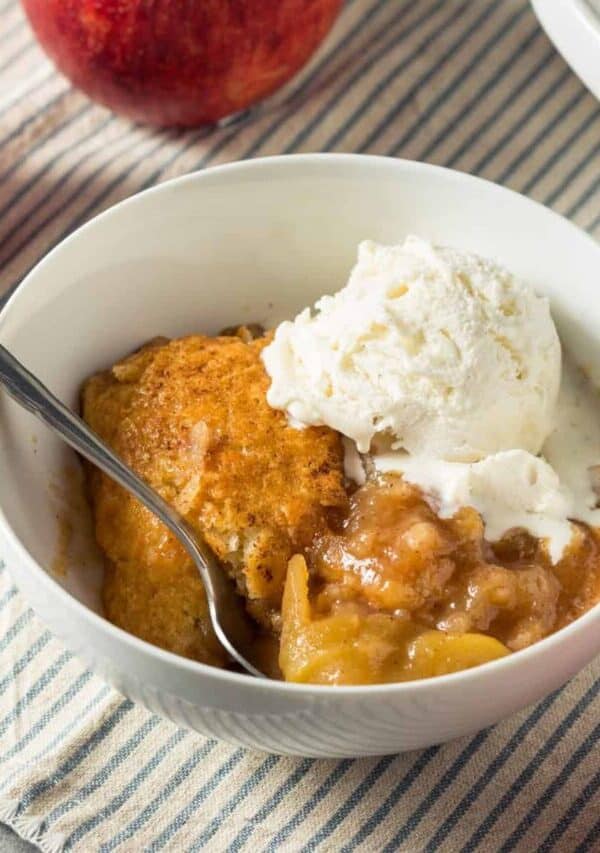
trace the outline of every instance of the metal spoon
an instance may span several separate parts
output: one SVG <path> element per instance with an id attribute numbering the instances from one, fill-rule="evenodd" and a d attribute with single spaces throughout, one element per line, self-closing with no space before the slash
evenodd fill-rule
<path id="1" fill-rule="evenodd" d="M 219 564 L 211 550 L 184 518 L 131 470 L 85 422 L 62 403 L 4 347 L 0 344 L 0 384 L 15 401 L 36 416 L 68 444 L 133 495 L 165 524 L 184 546 L 197 567 L 205 588 L 211 622 L 217 637 L 228 653 L 251 675 L 263 678 L 267 677 L 249 662 L 243 651 L 249 647 L 253 633 L 250 619 L 245 610 L 241 597 L 235 592 L 233 584 Z"/>

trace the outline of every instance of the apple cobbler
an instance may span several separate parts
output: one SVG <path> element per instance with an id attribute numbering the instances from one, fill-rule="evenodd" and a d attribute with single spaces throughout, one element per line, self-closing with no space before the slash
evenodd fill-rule
<path id="1" fill-rule="evenodd" d="M 212 338 L 197 336 L 170 341 L 158 339 L 84 383 L 83 418 L 204 537 L 234 581 L 256 623 L 255 661 L 289 681 L 328 684 L 362 684 L 417 679 L 471 667 L 526 647 L 570 622 L 600 598 L 600 550 L 596 530 L 584 524 L 574 525 L 575 534 L 558 563 L 550 560 L 544 540 L 516 528 L 495 542 L 487 542 L 480 513 L 466 506 L 449 518 L 439 518 L 430 499 L 398 474 L 372 473 L 360 487 L 345 478 L 342 436 L 328 426 L 295 428 L 284 413 L 267 405 L 269 379 L 260 355 L 269 337 L 257 338 L 244 327 L 233 334 Z M 185 549 L 155 517 L 112 480 L 90 466 L 88 477 L 97 540 L 105 557 L 104 608 L 109 619 L 126 630 L 165 649 L 218 667 L 230 664 L 212 632 L 201 580 Z"/>

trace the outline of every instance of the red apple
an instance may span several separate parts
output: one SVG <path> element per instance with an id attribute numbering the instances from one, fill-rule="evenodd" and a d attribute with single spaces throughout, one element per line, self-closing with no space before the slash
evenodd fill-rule
<path id="1" fill-rule="evenodd" d="M 193 126 L 214 121 L 248 107 L 286 82 L 308 59 L 331 27 L 343 0 L 21 0 L 38 39 L 61 71 L 90 97 L 138 121 L 160 125 Z"/>

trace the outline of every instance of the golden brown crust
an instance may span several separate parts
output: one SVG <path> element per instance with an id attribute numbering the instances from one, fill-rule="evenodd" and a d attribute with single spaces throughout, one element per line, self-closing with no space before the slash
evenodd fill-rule
<path id="1" fill-rule="evenodd" d="M 245 341 L 238 337 L 211 338 L 196 336 L 168 342 L 155 342 L 86 382 L 83 392 L 83 417 L 140 474 L 199 529 L 250 599 L 253 615 L 267 623 L 280 604 L 287 563 L 293 553 L 304 551 L 331 512 L 345 511 L 347 499 L 343 481 L 343 453 L 339 436 L 327 428 L 294 429 L 288 425 L 285 415 L 270 408 L 265 400 L 269 381 L 260 356 L 267 339 Z M 174 537 L 146 510 L 108 478 L 95 472 L 91 479 L 97 539 L 112 565 L 107 577 L 105 601 L 108 617 L 128 630 L 174 651 L 201 659 L 214 657 L 215 649 L 207 648 L 203 591 L 190 560 Z M 203 626 L 205 638 L 198 640 L 198 624 Z"/>

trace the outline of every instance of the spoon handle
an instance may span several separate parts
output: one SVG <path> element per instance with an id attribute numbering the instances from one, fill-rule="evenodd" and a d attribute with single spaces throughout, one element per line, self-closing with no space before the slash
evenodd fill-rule
<path id="1" fill-rule="evenodd" d="M 4 347 L 0 344 L 0 382 L 12 398 L 42 421 L 79 453 L 102 470 L 127 490 L 134 493 L 145 505 L 176 533 L 175 527 L 183 523 L 183 518 L 129 468 L 82 419 L 60 401 Z"/>
<path id="2" fill-rule="evenodd" d="M 13 399 L 43 422 L 81 455 L 91 462 L 133 495 L 163 522 L 184 545 L 197 566 L 204 584 L 213 628 L 223 646 L 246 670 L 259 677 L 265 677 L 250 664 L 236 646 L 241 645 L 237 637 L 241 620 L 239 596 L 233 591 L 233 586 L 208 546 L 182 516 L 125 464 L 119 457 L 82 419 L 59 400 L 0 343 L 0 384 Z M 227 625 L 222 626 L 220 621 L 226 621 Z"/>

